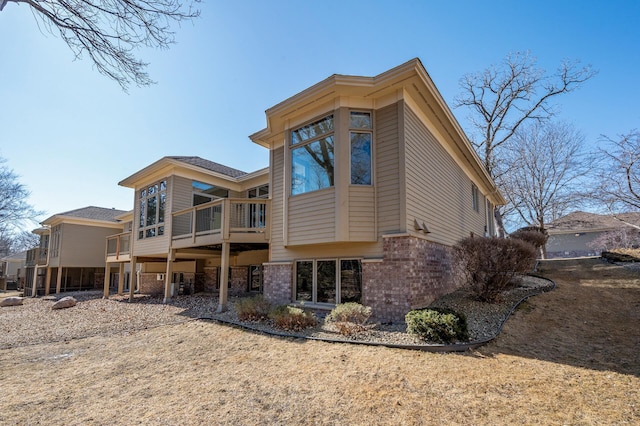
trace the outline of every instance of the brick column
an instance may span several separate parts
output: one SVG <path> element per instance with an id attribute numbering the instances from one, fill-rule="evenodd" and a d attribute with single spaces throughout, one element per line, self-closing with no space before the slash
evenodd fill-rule
<path id="1" fill-rule="evenodd" d="M 265 299 L 274 304 L 286 304 L 291 302 L 292 296 L 292 277 L 293 273 L 292 268 L 292 263 L 288 262 L 281 263 L 267 263 L 263 264 L 263 292 Z"/>

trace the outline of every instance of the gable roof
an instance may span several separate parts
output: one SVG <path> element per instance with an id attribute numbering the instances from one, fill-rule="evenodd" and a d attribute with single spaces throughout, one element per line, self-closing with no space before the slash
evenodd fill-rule
<path id="1" fill-rule="evenodd" d="M 247 174 L 246 172 L 236 169 L 196 156 L 168 156 L 168 158 L 205 169 L 232 177 L 237 178 Z"/>
<path id="2" fill-rule="evenodd" d="M 233 168 L 196 156 L 165 156 L 119 182 L 120 186 L 133 188 L 142 181 L 151 180 L 173 173 L 177 169 L 217 176 L 227 181 L 236 181 L 252 175 L 256 173 L 269 173 L 265 168 L 256 172 L 249 173 Z"/>
<path id="3" fill-rule="evenodd" d="M 580 211 L 576 211 L 559 218 L 547 225 L 547 229 L 550 234 L 554 234 L 591 231 L 603 231 L 612 230 L 627 226 L 624 222 L 634 223 L 640 225 L 640 213 L 623 213 L 619 215 L 603 215 Z"/>
<path id="4" fill-rule="evenodd" d="M 113 208 L 107 208 L 92 206 L 81 208 L 60 213 L 54 215 L 41 222 L 42 225 L 54 222 L 62 221 L 66 218 L 81 219 L 81 220 L 109 222 L 118 223 L 119 221 L 116 217 L 126 212 L 126 211 Z"/>

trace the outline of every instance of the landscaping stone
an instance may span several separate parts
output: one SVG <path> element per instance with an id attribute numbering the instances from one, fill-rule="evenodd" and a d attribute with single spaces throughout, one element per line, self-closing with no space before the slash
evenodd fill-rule
<path id="1" fill-rule="evenodd" d="M 12 296 L 13 297 L 8 297 L 0 301 L 0 307 L 16 306 L 23 305 L 23 299 L 22 297 Z"/>
<path id="2" fill-rule="evenodd" d="M 76 305 L 77 303 L 76 299 L 71 296 L 67 296 L 62 298 L 52 305 L 52 309 L 62 309 L 72 307 Z"/>

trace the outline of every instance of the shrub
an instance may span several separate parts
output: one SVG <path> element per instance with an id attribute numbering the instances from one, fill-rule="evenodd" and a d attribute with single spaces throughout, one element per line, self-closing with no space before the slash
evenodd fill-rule
<path id="1" fill-rule="evenodd" d="M 527 242 L 533 246 L 538 250 L 545 246 L 548 239 L 548 234 L 547 236 L 546 230 L 541 230 L 540 228 L 532 227 L 522 228 L 510 234 L 510 237 L 516 239 Z"/>
<path id="2" fill-rule="evenodd" d="M 352 335 L 367 329 L 367 322 L 371 315 L 372 309 L 357 303 L 350 302 L 348 303 L 338 304 L 327 316 L 325 321 L 333 323 L 341 335 Z"/>
<path id="3" fill-rule="evenodd" d="M 429 308 L 431 309 L 413 310 L 406 314 L 405 319 L 407 326 L 407 333 L 414 335 L 426 340 L 438 343 L 450 343 L 456 341 L 465 341 L 469 339 L 467 327 L 466 317 L 449 309 L 443 308 Z"/>
<path id="4" fill-rule="evenodd" d="M 299 308 L 285 305 L 280 305 L 270 311 L 269 318 L 273 321 L 275 326 L 278 328 L 289 331 L 300 331 L 306 328 L 316 326 L 316 319 L 314 315 Z"/>
<path id="5" fill-rule="evenodd" d="M 454 246 L 455 269 L 460 273 L 465 284 L 469 285 L 478 300 L 488 302 L 495 302 L 499 300 L 501 294 L 514 286 L 516 276 L 531 271 L 536 259 L 536 249 L 530 244 L 518 239 L 488 238 L 464 238 Z"/>
<path id="6" fill-rule="evenodd" d="M 272 305 L 265 299 L 263 295 L 257 295 L 255 296 L 241 299 L 235 303 L 235 306 L 239 320 L 246 321 L 261 321 L 267 319 Z"/>

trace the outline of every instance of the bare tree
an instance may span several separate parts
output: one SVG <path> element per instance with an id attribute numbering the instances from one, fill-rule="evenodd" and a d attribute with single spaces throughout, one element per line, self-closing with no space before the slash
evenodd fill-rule
<path id="1" fill-rule="evenodd" d="M 5 159 L 0 158 L 0 230 L 6 234 L 20 232 L 25 224 L 36 219 L 42 212 L 36 211 L 27 201 L 29 193 L 25 186 L 18 181 L 18 177 L 13 170 L 7 167 Z"/>
<path id="2" fill-rule="evenodd" d="M 471 112 L 470 119 L 475 132 L 471 133 L 471 142 L 483 161 L 486 168 L 491 177 L 497 180 L 503 174 L 510 170 L 511 165 L 503 160 L 502 149 L 504 145 L 524 123 L 531 121 L 544 122 L 554 115 L 554 107 L 551 101 L 561 94 L 572 92 L 596 74 L 590 67 L 579 67 L 578 62 L 563 62 L 555 74 L 549 75 L 542 69 L 537 67 L 535 58 L 526 53 L 517 52 L 508 55 L 500 65 L 494 65 L 479 73 L 466 74 L 459 82 L 463 93 L 455 99 L 454 107 L 468 107 Z M 500 210 L 496 209 L 497 226 L 500 232 L 504 234 Z"/>
<path id="3" fill-rule="evenodd" d="M 640 229 L 640 224 L 627 222 L 617 213 L 632 212 L 640 212 L 640 131 L 634 130 L 625 135 L 620 135 L 619 139 L 615 140 L 607 137 L 602 138 L 607 147 L 600 149 L 603 161 L 598 173 L 599 186 L 595 196 L 604 203 L 612 214 L 629 225 Z"/>
<path id="4" fill-rule="evenodd" d="M 580 202 L 586 180 L 593 167 L 593 156 L 583 150 L 584 136 L 569 124 L 548 122 L 544 123 L 536 122 L 520 127 L 505 145 L 504 160 L 513 165 L 498 181 L 505 194 L 512 215 L 516 215 L 520 222 L 524 222 L 530 226 L 536 226 L 543 230 L 548 223 L 567 213 L 569 209 L 574 209 Z"/>
<path id="5" fill-rule="evenodd" d="M 201 0 L 187 0 L 185 5 L 179 0 L 0 0 L 0 11 L 9 3 L 23 3 L 29 6 L 39 25 L 55 36 L 57 32 L 71 49 L 76 58 L 81 58 L 86 53 L 100 73 L 116 81 L 125 92 L 131 82 L 139 86 L 147 86 L 153 83 L 145 69 L 148 64 L 136 58 L 132 52 L 141 47 L 167 48 L 175 41 L 174 34 L 169 27 L 171 23 L 191 19 L 199 16 L 199 12 L 192 7 Z"/>

